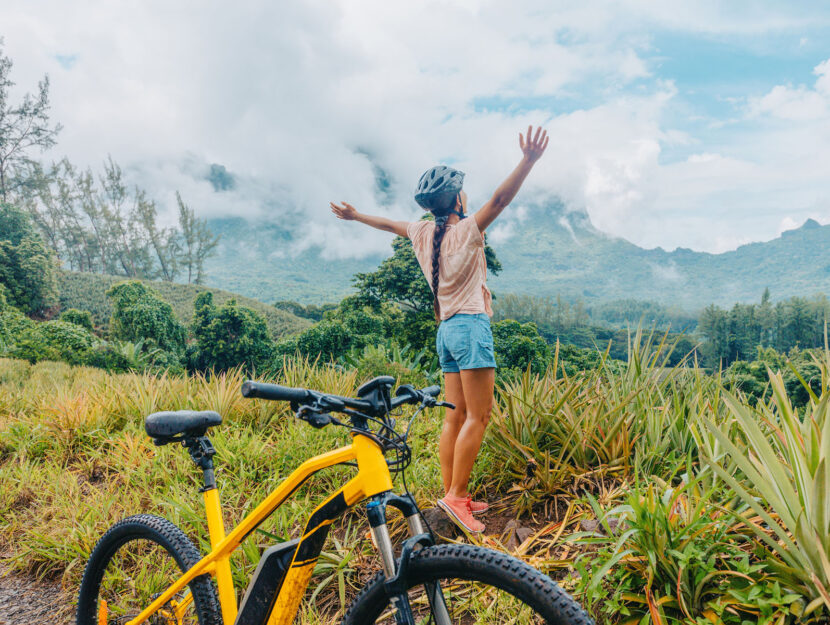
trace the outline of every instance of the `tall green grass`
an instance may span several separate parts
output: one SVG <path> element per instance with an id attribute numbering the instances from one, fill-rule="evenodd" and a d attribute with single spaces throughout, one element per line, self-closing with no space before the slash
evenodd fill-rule
<path id="1" fill-rule="evenodd" d="M 510 532 L 479 538 L 484 545 L 507 550 L 560 578 L 602 623 L 725 623 L 826 623 L 830 617 L 830 506 L 826 492 L 830 478 L 830 349 L 815 360 L 822 373 L 821 391 L 811 390 L 807 408 L 794 410 L 779 372 L 769 371 L 771 398 L 753 404 L 689 362 L 679 367 L 666 366 L 672 347 L 658 334 L 634 332 L 626 364 L 603 358 L 596 369 L 568 376 L 556 358 L 545 375 L 523 374 L 498 388 L 497 406 L 474 474 L 473 489 L 532 530 L 518 542 Z M 0 549 L 17 568 L 42 576 L 59 577 L 72 589 L 96 540 L 114 521 L 138 511 L 162 514 L 184 528 L 204 551 L 208 549 L 198 473 L 180 446 L 154 447 L 142 430 L 144 416 L 156 410 L 188 408 L 216 409 L 226 421 L 212 431 L 227 526 L 235 524 L 285 476 L 306 458 L 348 442 L 347 432 L 332 427 L 318 431 L 294 420 L 287 404 L 243 399 L 238 391 L 244 377 L 238 370 L 215 376 L 116 374 L 58 363 L 0 360 Z M 375 562 L 360 511 L 345 517 L 327 544 L 302 618 L 309 623 L 334 623 Z M 267 544 L 294 536 L 314 505 L 352 470 L 346 466 L 317 476 L 245 543 L 233 561 L 235 577 L 241 588 Z M 411 437 L 415 458 L 408 477 L 424 507 L 442 493 L 436 450 L 441 418 L 434 412 L 416 422 Z M 288 359 L 277 382 L 349 395 L 363 381 L 356 369 Z"/>

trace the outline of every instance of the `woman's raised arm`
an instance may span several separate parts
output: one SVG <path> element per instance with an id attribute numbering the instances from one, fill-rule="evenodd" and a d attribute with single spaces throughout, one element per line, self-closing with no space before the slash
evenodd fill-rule
<path id="1" fill-rule="evenodd" d="M 353 206 L 345 202 L 341 202 L 341 206 L 331 201 L 330 205 L 332 212 L 340 219 L 351 221 L 352 220 L 360 222 L 380 230 L 394 233 L 395 234 L 407 238 L 407 230 L 408 222 L 402 221 L 394 221 L 387 218 L 362 214 L 357 211 Z"/>
<path id="2" fill-rule="evenodd" d="M 549 138 L 546 132 L 539 126 L 533 136 L 532 126 L 528 126 L 526 142 L 521 132 L 519 136 L 519 143 L 523 154 L 523 158 L 515 169 L 497 189 L 490 200 L 478 211 L 474 215 L 479 229 L 482 233 L 492 223 L 514 198 L 533 166 L 541 157 L 547 147 Z"/>

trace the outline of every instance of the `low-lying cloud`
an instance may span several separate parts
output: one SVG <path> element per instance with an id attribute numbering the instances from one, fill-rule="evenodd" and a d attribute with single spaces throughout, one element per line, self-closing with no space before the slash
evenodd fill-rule
<path id="1" fill-rule="evenodd" d="M 54 117 L 66 126 L 55 154 L 97 169 L 108 153 L 163 206 L 172 211 L 176 189 L 203 216 L 240 216 L 289 224 L 299 236 L 298 249 L 321 244 L 329 256 L 355 256 L 388 251 L 389 236 L 331 218 L 327 202 L 346 200 L 366 211 L 412 220 L 421 214 L 410 195 L 421 171 L 440 161 L 466 170 L 471 207 L 483 203 L 519 159 L 518 133 L 532 123 L 547 126 L 552 144 L 522 191 L 521 201 L 530 204 L 557 197 L 572 209 L 586 209 L 598 228 L 642 245 L 715 250 L 732 236 L 773 237 L 783 218 L 809 213 L 830 218 L 830 183 L 820 165 L 830 159 L 827 107 L 829 61 L 817 67 L 815 85 L 773 85 L 767 93 L 749 94 L 735 106 L 749 130 L 729 133 L 716 145 L 705 144 L 675 118 L 679 88 L 660 73 L 649 34 L 664 31 L 747 37 L 806 28 L 812 18 L 776 4 L 734 3 L 628 2 L 552 3 L 541 0 L 506 3 L 468 0 L 415 3 L 352 0 L 264 3 L 175 2 L 108 3 L 86 0 L 70 3 L 9 0 L 0 11 L 6 53 L 14 59 L 18 93 L 31 88 L 44 72 L 51 74 Z M 225 166 L 238 182 L 233 190 L 217 192 L 203 174 L 213 162 Z M 388 174 L 388 193 L 376 194 L 377 165 Z M 667 151 L 700 147 L 688 158 L 668 160 Z M 720 219 L 719 241 L 712 239 L 711 219 Z M 509 242 L 509 227 L 495 237 Z M 591 96 L 574 106 L 584 91 Z"/>

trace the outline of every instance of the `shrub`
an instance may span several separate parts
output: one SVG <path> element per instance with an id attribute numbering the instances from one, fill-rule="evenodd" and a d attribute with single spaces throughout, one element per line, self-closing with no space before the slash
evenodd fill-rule
<path id="1" fill-rule="evenodd" d="M 770 584 L 763 565 L 752 563 L 740 546 L 746 542 L 741 534 L 741 525 L 715 496 L 715 492 L 703 492 L 694 481 L 673 487 L 658 478 L 652 483 L 635 485 L 628 495 L 626 503 L 603 513 L 595 499 L 591 501 L 604 535 L 595 535 L 584 542 L 602 545 L 599 551 L 584 555 L 577 560 L 576 567 L 581 574 L 578 591 L 584 605 L 595 614 L 600 622 L 616 622 L 621 615 L 626 622 L 681 623 L 717 622 L 726 625 L 743 625 L 752 616 L 786 616 L 798 595 L 788 595 Z M 784 622 L 770 618 L 754 621 L 763 623 Z M 754 600 L 745 602 L 740 600 L 751 592 Z M 603 566 L 587 566 L 591 562 L 602 562 Z"/>
<path id="2" fill-rule="evenodd" d="M 360 350 L 369 345 L 376 345 L 384 343 L 391 327 L 396 322 L 391 317 L 373 312 L 369 308 L 356 306 L 352 309 L 350 300 L 348 307 L 342 307 L 335 313 L 330 313 L 327 318 L 295 337 L 280 342 L 277 346 L 277 355 L 292 355 L 298 352 L 302 355 L 313 358 L 321 357 L 328 360 L 336 360 L 341 359 L 354 349 Z"/>
<path id="3" fill-rule="evenodd" d="M 514 320 L 505 320 L 494 323 L 492 328 L 497 366 L 503 375 L 512 370 L 525 371 L 529 366 L 533 373 L 543 373 L 547 368 L 550 356 L 550 349 L 543 337 L 539 334 L 536 324 L 532 322 L 521 324 Z"/>
<path id="4" fill-rule="evenodd" d="M 76 364 L 84 362 L 88 351 L 93 347 L 96 338 L 90 332 L 74 324 L 58 320 L 39 323 L 33 323 L 16 337 L 14 345 L 10 351 L 11 356 L 27 360 L 32 363 L 44 360 L 63 360 Z"/>
<path id="5" fill-rule="evenodd" d="M 88 311 L 83 311 L 73 308 L 71 308 L 61 313 L 60 320 L 66 322 L 74 324 L 86 329 L 90 332 L 93 332 L 93 322 L 91 313 Z"/>
<path id="6" fill-rule="evenodd" d="M 195 314 L 191 329 L 196 342 L 188 351 L 188 360 L 192 368 L 200 370 L 212 369 L 222 371 L 241 366 L 249 370 L 260 367 L 269 362 L 273 354 L 273 347 L 265 321 L 262 316 L 247 307 L 239 306 L 233 299 L 220 307 L 214 306 L 211 292 L 204 292 L 197 297 L 195 304 Z"/>
<path id="7" fill-rule="evenodd" d="M 0 312 L 0 348 L 8 349 L 16 343 L 18 338 L 27 330 L 36 324 L 17 309 L 8 306 L 4 311 Z"/>
<path id="8" fill-rule="evenodd" d="M 124 353 L 115 346 L 108 344 L 102 344 L 91 349 L 86 352 L 83 363 L 88 366 L 104 369 L 112 373 L 124 373 L 135 369 L 142 370 L 146 367 L 135 367 L 134 362 L 127 357 Z M 153 361 L 149 361 L 148 366 Z"/>
<path id="9" fill-rule="evenodd" d="M 186 329 L 176 318 L 170 305 L 166 302 L 152 289 L 138 281 L 126 281 L 115 285 L 107 291 L 107 296 L 112 300 L 113 310 L 110 325 L 111 337 L 135 343 L 141 341 L 149 342 L 176 357 L 180 356 L 184 351 L 186 336 Z"/>
<path id="10" fill-rule="evenodd" d="M 381 375 L 390 375 L 396 378 L 398 384 L 412 384 L 418 387 L 422 387 L 432 383 L 440 382 L 440 371 L 437 355 L 428 360 L 424 350 L 416 352 L 408 346 L 400 347 L 393 341 L 385 344 L 375 345 L 367 345 L 362 348 L 352 348 L 347 354 L 340 358 L 340 363 L 357 371 L 357 380 L 361 383 Z"/>
<path id="11" fill-rule="evenodd" d="M 821 393 L 821 371 L 814 358 L 821 350 L 801 350 L 797 348 L 792 348 L 787 356 L 771 348 L 758 347 L 756 360 L 750 361 L 734 361 L 724 373 L 733 390 L 739 390 L 747 396 L 753 406 L 759 401 L 768 401 L 773 393 L 769 384 L 768 371 L 781 372 L 786 390 L 792 404 L 797 407 L 807 406 L 810 398 L 810 390 L 814 393 Z"/>
<path id="12" fill-rule="evenodd" d="M 58 297 L 56 275 L 57 262 L 54 254 L 44 243 L 40 236 L 33 228 L 30 217 L 23 211 L 8 204 L 0 203 L 0 284 L 5 287 L 7 298 L 12 305 L 19 308 L 25 313 L 45 317 L 52 314 L 58 303 Z"/>

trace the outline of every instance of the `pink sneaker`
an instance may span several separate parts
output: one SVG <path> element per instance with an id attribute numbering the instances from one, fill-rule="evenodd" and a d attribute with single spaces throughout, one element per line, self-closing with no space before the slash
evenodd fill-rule
<path id="1" fill-rule="evenodd" d="M 489 509 L 489 505 L 485 502 L 481 502 L 477 501 L 471 499 L 470 504 L 472 514 L 481 514 L 485 512 Z"/>
<path id="2" fill-rule="evenodd" d="M 471 506 L 471 497 L 461 498 L 456 498 L 449 495 L 445 495 L 444 499 L 438 500 L 437 504 L 451 519 L 468 532 L 475 533 L 483 532 L 485 528 L 484 524 L 473 518 Z"/>

